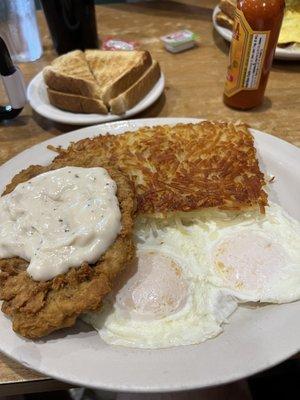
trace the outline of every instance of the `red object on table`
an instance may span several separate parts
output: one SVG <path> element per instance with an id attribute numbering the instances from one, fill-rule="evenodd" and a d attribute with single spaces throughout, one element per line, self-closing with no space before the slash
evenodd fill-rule
<path id="1" fill-rule="evenodd" d="M 262 0 L 238 0 L 237 5 L 233 35 L 230 51 L 230 59 L 224 93 L 224 103 L 229 106 L 234 108 L 246 110 L 260 105 L 262 102 L 278 39 L 284 12 L 285 0 L 279 0 L 266 1 Z"/>

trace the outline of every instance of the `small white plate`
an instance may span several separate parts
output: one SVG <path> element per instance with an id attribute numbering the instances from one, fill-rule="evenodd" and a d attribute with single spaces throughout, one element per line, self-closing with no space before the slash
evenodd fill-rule
<path id="1" fill-rule="evenodd" d="M 62 110 L 50 104 L 48 97 L 46 86 L 44 82 L 42 72 L 40 72 L 32 79 L 28 86 L 27 95 L 28 100 L 32 108 L 38 113 L 44 117 L 58 122 L 73 125 L 91 125 L 128 118 L 140 113 L 154 103 L 160 96 L 164 90 L 165 82 L 164 76 L 162 73 L 159 79 L 149 93 L 135 106 L 121 115 L 110 114 L 105 115 L 97 114 L 93 114 L 75 113 Z"/>
<path id="2" fill-rule="evenodd" d="M 107 345 L 92 328 L 79 321 L 74 328 L 55 333 L 48 338 L 33 342 L 20 337 L 11 331 L 11 322 L 0 311 L 0 351 L 29 367 L 52 377 L 81 386 L 128 392 L 154 392 L 173 391 L 207 387 L 233 381 L 250 375 L 272 366 L 288 358 L 300 350 L 300 301 L 288 304 L 272 305 L 250 309 L 240 307 L 230 318 L 221 335 L 198 345 L 156 350 L 133 349 Z M 290 144 L 270 135 L 252 130 L 262 170 L 277 177 L 271 187 L 271 198 L 285 208 L 291 215 L 300 220 L 300 150 Z M 0 167 L 0 193 L 15 174 L 31 164 L 40 164 L 47 165 L 56 154 L 46 148 L 49 144 L 66 147 L 73 141 L 106 133 L 119 134 L 128 130 L 133 131 L 141 127 L 155 125 L 198 122 L 200 120 L 188 118 L 159 118 L 123 121 L 80 129 L 49 140 L 24 151 Z"/>
<path id="3" fill-rule="evenodd" d="M 286 48 L 276 47 L 276 49 L 274 58 L 284 60 L 300 60 L 300 45 L 290 45 L 292 46 L 284 47 Z M 232 36 L 232 31 L 217 24 L 216 19 L 216 15 L 221 11 L 218 5 L 214 8 L 213 15 L 213 23 L 214 27 L 216 30 L 226 41 L 231 42 Z"/>

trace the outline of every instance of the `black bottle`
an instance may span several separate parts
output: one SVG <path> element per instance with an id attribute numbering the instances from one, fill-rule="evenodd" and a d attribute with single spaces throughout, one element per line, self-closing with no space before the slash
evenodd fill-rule
<path id="1" fill-rule="evenodd" d="M 76 49 L 97 48 L 99 47 L 99 41 L 97 31 L 94 0 L 40 0 L 55 48 L 58 54 L 62 54 Z"/>

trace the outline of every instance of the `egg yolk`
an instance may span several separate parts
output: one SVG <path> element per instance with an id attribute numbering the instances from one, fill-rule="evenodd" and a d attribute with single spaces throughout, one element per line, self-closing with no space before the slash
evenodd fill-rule
<path id="1" fill-rule="evenodd" d="M 147 320 L 159 319 L 179 311 L 183 307 L 186 302 L 188 294 L 188 286 L 183 276 L 180 266 L 171 258 L 161 253 L 149 251 L 147 252 L 140 252 L 136 261 L 129 270 L 132 275 L 122 288 L 121 288 L 116 297 L 116 303 L 119 308 L 128 312 L 133 318 Z M 136 271 L 132 274 L 133 269 Z"/>
<path id="2" fill-rule="evenodd" d="M 261 289 L 272 280 L 276 278 L 286 263 L 286 255 L 284 250 L 281 245 L 264 236 L 253 231 L 244 231 L 234 235 L 230 235 L 217 244 L 214 250 L 213 259 L 215 268 L 219 274 L 223 276 L 235 289 L 241 290 L 246 289 L 257 290 Z"/>

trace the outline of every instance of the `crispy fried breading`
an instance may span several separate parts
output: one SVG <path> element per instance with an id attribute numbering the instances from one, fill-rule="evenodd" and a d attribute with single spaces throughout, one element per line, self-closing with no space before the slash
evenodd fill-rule
<path id="1" fill-rule="evenodd" d="M 75 160 L 82 153 L 87 160 L 92 159 L 98 162 L 109 161 L 112 165 L 116 165 L 132 179 L 135 185 L 138 203 L 138 211 L 145 214 L 150 213 L 165 213 L 175 211 L 190 211 L 208 207 L 216 207 L 224 209 L 243 209 L 251 207 L 259 207 L 262 213 L 267 202 L 267 196 L 263 189 L 264 177 L 259 168 L 252 136 L 249 132 L 245 124 L 221 123 L 204 121 L 196 124 L 179 124 L 173 127 L 167 126 L 146 127 L 134 132 L 129 132 L 118 136 L 111 135 L 99 136 L 93 139 L 85 139 L 70 145 L 67 150 L 56 149 L 59 153 L 58 160 Z"/>
<path id="2" fill-rule="evenodd" d="M 51 280 L 44 282 L 33 281 L 26 271 L 28 263 L 20 258 L 0 259 L 0 297 L 3 302 L 2 311 L 12 318 L 14 330 L 25 337 L 35 339 L 46 335 L 58 329 L 72 326 L 81 313 L 100 309 L 102 297 L 111 290 L 113 282 L 116 276 L 134 256 L 134 247 L 132 239 L 133 219 L 135 208 L 134 191 L 132 185 L 121 172 L 111 167 L 100 164 L 106 168 L 117 184 L 117 195 L 122 215 L 121 219 L 122 229 L 115 241 L 97 262 L 93 265 L 84 263 L 78 268 L 72 268 L 66 273 L 58 276 Z M 32 166 L 18 174 L 7 187 L 5 193 L 12 191 L 18 183 L 26 181 L 39 174 L 47 171 L 65 166 L 83 166 L 79 157 L 76 162 L 69 164 L 62 162 L 54 162 L 49 167 Z M 85 161 L 84 166 L 89 167 L 100 165 Z"/>

